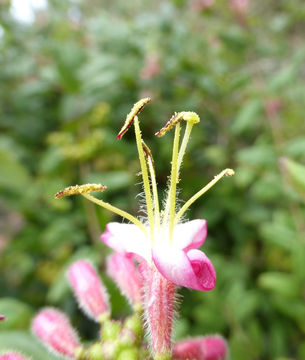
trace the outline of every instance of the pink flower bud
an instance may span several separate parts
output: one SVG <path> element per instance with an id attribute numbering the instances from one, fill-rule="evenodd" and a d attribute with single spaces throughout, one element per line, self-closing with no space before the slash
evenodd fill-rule
<path id="1" fill-rule="evenodd" d="M 176 343 L 173 350 L 173 358 L 176 360 L 185 360 L 189 359 L 204 360 L 224 360 L 227 355 L 227 344 L 225 340 L 220 336 L 214 335 L 216 336 L 210 336 L 192 339 Z"/>
<path id="2" fill-rule="evenodd" d="M 102 314 L 109 313 L 110 309 L 107 291 L 97 274 L 93 267 L 89 262 L 85 261 L 76 261 L 69 269 L 68 274 L 68 278 L 80 306 L 89 318 L 97 321 Z"/>
<path id="3" fill-rule="evenodd" d="M 32 329 L 34 333 L 42 342 L 45 345 L 52 351 L 70 358 L 74 358 L 75 351 L 80 345 L 78 337 L 75 331 L 72 327 L 66 315 L 59 311 L 53 308 L 44 308 L 41 312 L 37 314 L 33 321 L 32 325 Z"/>
<path id="4" fill-rule="evenodd" d="M 0 356 L 0 360 L 25 360 L 27 359 L 23 357 L 19 354 L 15 352 L 11 352 L 1 355 Z"/>
<path id="5" fill-rule="evenodd" d="M 115 281 L 119 288 L 122 292 L 134 306 L 142 304 L 142 290 L 143 284 L 135 265 L 131 259 L 118 253 L 115 253 L 108 258 L 107 267 L 107 271 L 109 276 Z"/>

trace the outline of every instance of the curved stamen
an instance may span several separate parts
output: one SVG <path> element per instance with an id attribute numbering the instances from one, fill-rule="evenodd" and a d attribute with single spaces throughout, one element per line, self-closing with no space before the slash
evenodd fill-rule
<path id="1" fill-rule="evenodd" d="M 176 215 L 175 218 L 174 224 L 176 225 L 187 209 L 200 197 L 205 193 L 222 178 L 225 176 L 230 177 L 234 175 L 235 174 L 234 170 L 227 168 L 220 173 L 211 181 L 204 187 L 189 199 L 182 207 Z"/>
<path id="2" fill-rule="evenodd" d="M 183 111 L 184 112 L 174 113 L 174 114 L 162 129 L 158 131 L 154 136 L 161 137 L 163 136 L 181 121 L 184 120 L 188 122 L 188 123 L 195 124 L 201 121 L 199 117 L 195 112 L 191 112 Z"/>
<path id="3" fill-rule="evenodd" d="M 80 194 L 89 200 L 110 211 L 127 219 L 136 225 L 147 235 L 146 230 L 144 226 L 139 220 L 128 213 L 112 205 L 94 197 L 89 192 L 96 191 L 103 191 L 107 189 L 106 185 L 96 184 L 85 184 L 83 185 L 77 185 L 68 187 L 58 192 L 54 197 L 58 199 L 67 196 L 76 195 Z"/>
<path id="4" fill-rule="evenodd" d="M 145 234 L 147 237 L 147 232 L 143 224 L 136 218 L 127 212 L 120 209 L 102 200 L 98 199 L 91 195 L 87 193 L 83 193 L 82 196 L 102 207 L 130 221 L 134 224 L 138 226 Z"/>
<path id="5" fill-rule="evenodd" d="M 154 216 L 152 199 L 149 180 L 146 162 L 145 158 L 145 154 L 143 150 L 141 132 L 139 125 L 139 121 L 137 116 L 135 116 L 134 119 L 134 125 L 135 129 L 136 141 L 141 168 L 143 183 L 145 196 L 147 209 L 148 219 L 150 230 L 150 238 L 151 242 L 153 242 L 154 234 Z"/>

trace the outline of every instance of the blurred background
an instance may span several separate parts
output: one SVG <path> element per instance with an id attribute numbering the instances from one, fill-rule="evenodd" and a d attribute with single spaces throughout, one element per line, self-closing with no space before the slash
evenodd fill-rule
<path id="1" fill-rule="evenodd" d="M 158 140 L 154 135 L 175 111 L 192 110 L 200 114 L 201 122 L 194 128 L 182 171 L 180 199 L 186 200 L 225 167 L 235 168 L 236 177 L 221 181 L 191 208 L 189 218 L 207 218 L 209 233 L 204 249 L 216 267 L 218 279 L 215 289 L 209 293 L 181 289 L 184 299 L 176 326 L 176 338 L 221 332 L 227 338 L 233 360 L 305 359 L 305 126 L 304 115 L 305 93 L 305 2 L 301 0 L 250 0 L 165 0 L 154 1 L 58 0 L 32 1 L 32 7 L 27 6 L 29 1 L 0 0 L 0 312 L 8 317 L 0 326 L 0 348 L 21 349 L 35 360 L 52 359 L 32 338 L 29 331 L 30 319 L 40 307 L 50 305 L 59 307 L 70 315 L 84 339 L 94 339 L 97 328 L 79 312 L 64 275 L 69 264 L 77 258 L 90 258 L 97 266 L 110 291 L 114 316 L 120 319 L 132 311 L 103 270 L 109 250 L 99 242 L 99 236 L 107 222 L 121 219 L 77 197 L 55 201 L 54 194 L 65 186 L 90 182 L 103 183 L 109 187 L 102 198 L 134 214 L 138 212 L 139 168 L 133 132 L 128 132 L 121 142 L 115 138 L 133 103 L 142 97 L 151 96 L 153 100 L 141 114 L 143 137 L 154 153 L 159 189 L 165 189 L 170 167 L 173 132 Z"/>

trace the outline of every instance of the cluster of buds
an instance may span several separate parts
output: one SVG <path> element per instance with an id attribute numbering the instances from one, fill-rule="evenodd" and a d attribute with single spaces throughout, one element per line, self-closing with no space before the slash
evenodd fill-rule
<path id="1" fill-rule="evenodd" d="M 204 219 L 181 221 L 187 209 L 223 177 L 235 175 L 233 169 L 225 169 L 194 195 L 179 209 L 177 205 L 177 185 L 180 179 L 180 169 L 193 126 L 201 121 L 196 113 L 187 111 L 175 113 L 162 129 L 157 132 L 155 136 L 160 137 L 175 128 L 169 185 L 164 208 L 160 209 L 153 157 L 151 151 L 142 139 L 138 115 L 150 99 L 146 98 L 139 101 L 134 105 L 117 137 L 119 141 L 133 124 L 134 125 L 146 203 L 147 219 L 138 218 L 90 194 L 94 191 L 105 191 L 107 187 L 100 184 L 90 184 L 71 186 L 56 193 L 55 198 L 79 194 L 98 205 L 130 221 L 130 224 L 113 222 L 108 224 L 100 239 L 116 252 L 107 260 L 107 272 L 130 302 L 133 312 L 124 322 L 111 319 L 111 310 L 107 290 L 93 266 L 85 260 L 77 261 L 69 268 L 67 277 L 77 301 L 84 314 L 100 325 L 99 338 L 92 344 L 88 346 L 81 344 L 79 337 L 66 315 L 54 308 L 45 308 L 35 317 L 32 326 L 33 333 L 53 352 L 68 359 L 87 360 L 225 360 L 228 351 L 225 340 L 218 335 L 184 340 L 173 345 L 172 336 L 173 319 L 175 312 L 175 297 L 178 287 L 182 286 L 201 291 L 208 291 L 214 288 L 216 281 L 216 272 L 210 259 L 199 248 L 204 242 L 207 235 L 207 225 Z M 186 124 L 183 138 L 180 143 L 180 132 L 182 123 Z M 144 338 L 144 328 L 148 336 Z"/>
<path id="2" fill-rule="evenodd" d="M 78 334 L 71 324 L 67 316 L 55 308 L 46 308 L 41 310 L 33 320 L 32 331 L 50 351 L 58 355 L 62 355 L 69 359 L 89 360 L 135 359 L 146 358 L 147 352 L 145 348 L 139 346 L 142 342 L 142 328 L 141 309 L 138 302 L 141 297 L 142 285 L 139 275 L 132 260 L 121 259 L 114 255 L 109 258 L 108 265 L 108 272 L 117 283 L 121 290 L 125 294 L 137 310 L 123 322 L 111 319 L 111 312 L 107 290 L 91 263 L 84 260 L 73 263 L 68 270 L 67 277 L 78 304 L 85 315 L 92 320 L 100 324 L 100 334 L 96 342 L 86 347 L 81 344 Z"/>

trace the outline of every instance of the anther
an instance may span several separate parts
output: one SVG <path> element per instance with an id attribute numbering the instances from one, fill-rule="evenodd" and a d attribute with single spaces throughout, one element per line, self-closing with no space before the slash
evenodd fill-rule
<path id="1" fill-rule="evenodd" d="M 62 190 L 55 194 L 55 198 L 61 198 L 67 196 L 75 195 L 80 194 L 87 194 L 93 191 L 104 191 L 108 188 L 104 185 L 100 184 L 86 184 L 82 185 L 77 185 L 68 187 Z"/>
<path id="2" fill-rule="evenodd" d="M 166 124 L 163 128 L 156 133 L 155 136 L 160 137 L 164 136 L 166 132 L 170 131 L 173 127 L 177 125 L 177 123 L 183 120 L 191 124 L 195 124 L 201 121 L 198 115 L 194 112 L 190 112 L 182 111 L 184 112 L 175 113 Z"/>
<path id="3" fill-rule="evenodd" d="M 133 122 L 135 117 L 144 107 L 147 104 L 151 101 L 151 98 L 144 98 L 135 103 L 134 105 L 130 112 L 127 116 L 125 122 L 118 135 L 117 134 L 117 139 L 121 140 L 121 139 L 123 136 L 127 131 L 129 129 Z"/>

